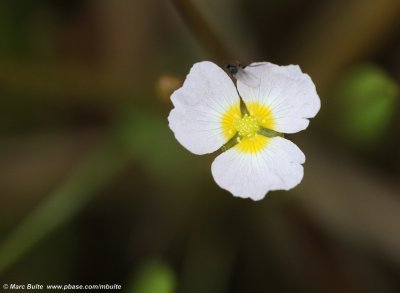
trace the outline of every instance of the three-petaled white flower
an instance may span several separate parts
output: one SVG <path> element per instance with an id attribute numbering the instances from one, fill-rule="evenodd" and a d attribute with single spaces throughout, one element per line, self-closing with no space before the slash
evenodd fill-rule
<path id="1" fill-rule="evenodd" d="M 182 87 L 174 92 L 171 97 L 174 106 L 168 118 L 170 127 L 174 133 L 177 140 L 188 150 L 199 155 L 213 152 L 225 145 L 231 146 L 214 160 L 211 168 L 214 179 L 220 187 L 227 190 L 238 197 L 260 200 L 271 190 L 288 190 L 299 184 L 303 177 L 304 154 L 295 144 L 275 133 L 295 133 L 308 127 L 309 119 L 317 114 L 320 108 L 320 100 L 311 78 L 302 72 L 298 65 L 280 66 L 265 62 L 252 64 L 245 68 L 247 72 L 258 78 L 260 82 L 257 87 L 250 86 L 239 79 L 236 87 L 228 75 L 214 63 L 206 61 L 194 64 Z M 241 107 L 241 98 L 245 105 Z"/>

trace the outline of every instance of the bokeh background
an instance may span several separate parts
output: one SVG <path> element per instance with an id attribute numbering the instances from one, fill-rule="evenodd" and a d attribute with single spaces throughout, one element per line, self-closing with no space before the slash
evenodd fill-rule
<path id="1" fill-rule="evenodd" d="M 400 69 L 400 2 L 396 0 L 220 0 L 115 0 L 1 0 L 0 7 L 0 277 L 1 283 L 84 284 L 122 284 L 124 292 L 147 293 L 197 292 L 218 293 L 235 292 L 400 292 L 400 114 L 399 91 Z M 257 202 L 235 198 L 215 185 L 209 167 L 215 155 L 195 156 L 178 144 L 168 127 L 167 117 L 172 105 L 168 96 L 180 85 L 194 62 L 210 59 L 221 65 L 237 60 L 242 62 L 267 61 L 279 64 L 297 64 L 314 79 L 322 101 L 321 111 L 306 131 L 288 136 L 306 153 L 305 176 L 301 185 L 288 192 L 271 192 L 264 200 Z"/>

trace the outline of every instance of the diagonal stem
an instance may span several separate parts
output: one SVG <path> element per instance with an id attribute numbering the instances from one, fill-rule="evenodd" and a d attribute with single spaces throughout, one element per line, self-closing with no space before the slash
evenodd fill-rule
<path id="1" fill-rule="evenodd" d="M 211 57 L 213 59 L 217 62 L 223 60 L 235 60 L 234 55 L 226 48 L 221 40 L 193 3 L 189 0 L 171 0 L 171 1 L 175 8 L 183 19 L 187 26 L 192 32 L 195 37 L 198 41 L 204 48 Z"/>

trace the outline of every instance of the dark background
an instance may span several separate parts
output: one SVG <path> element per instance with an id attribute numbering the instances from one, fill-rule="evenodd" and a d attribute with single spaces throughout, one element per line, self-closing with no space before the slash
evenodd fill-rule
<path id="1" fill-rule="evenodd" d="M 122 284 L 124 292 L 147 293 L 198 292 L 216 293 L 233 292 L 400 292 L 400 117 L 399 94 L 400 66 L 400 2 L 396 0 L 270 0 L 266 1 L 230 0 L 164 0 L 99 0 L 95 1 L 1 0 L 0 5 L 0 283 L 85 284 Z M 260 202 L 235 198 L 215 185 L 209 166 L 216 155 L 195 156 L 178 144 L 168 126 L 167 117 L 172 105 L 168 97 L 180 84 L 194 62 L 212 60 L 221 65 L 234 59 L 243 62 L 267 61 L 279 64 L 298 64 L 315 82 L 322 101 L 321 111 L 306 131 L 287 136 L 306 153 L 305 177 L 299 186 L 288 192 L 271 192 Z"/>

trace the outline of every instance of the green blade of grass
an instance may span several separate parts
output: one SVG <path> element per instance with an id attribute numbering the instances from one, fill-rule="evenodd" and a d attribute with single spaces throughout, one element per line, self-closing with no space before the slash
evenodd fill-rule
<path id="1" fill-rule="evenodd" d="M 91 153 L 87 159 L 83 161 L 64 183 L 40 205 L 4 240 L 0 244 L 0 274 L 4 271 L 26 253 L 36 244 L 51 232 L 55 230 L 70 219 L 103 187 L 109 182 L 109 180 L 129 162 L 127 154 L 120 151 L 116 145 L 109 142 L 103 142 Z"/>

